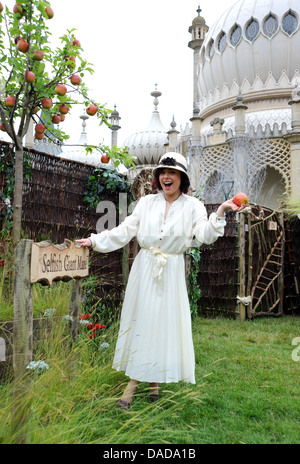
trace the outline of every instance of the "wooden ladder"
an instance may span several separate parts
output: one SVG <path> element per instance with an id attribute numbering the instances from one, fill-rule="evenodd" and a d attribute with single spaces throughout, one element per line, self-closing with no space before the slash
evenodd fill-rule
<path id="1" fill-rule="evenodd" d="M 254 285 L 253 285 L 251 293 L 251 302 L 250 313 L 253 315 L 264 297 L 268 294 L 269 290 L 271 290 L 272 286 L 282 273 L 282 245 L 283 231 L 281 231 L 272 249 L 263 265 Z M 281 298 L 273 298 L 271 306 L 268 309 L 268 313 L 271 313 L 275 307 L 279 304 Z M 256 289 L 262 291 L 259 297 L 254 296 Z M 277 271 L 274 271 L 274 265 L 279 268 Z M 253 306 L 253 299 L 257 299 L 256 303 Z M 276 261 L 277 258 L 280 261 Z"/>

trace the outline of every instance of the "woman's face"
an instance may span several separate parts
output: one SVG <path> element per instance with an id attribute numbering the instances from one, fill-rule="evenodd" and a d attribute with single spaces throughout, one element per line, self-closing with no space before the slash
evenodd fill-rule
<path id="1" fill-rule="evenodd" d="M 170 196 L 180 192 L 181 178 L 181 174 L 179 170 L 167 168 L 164 168 L 159 171 L 159 181 L 164 193 L 168 196 Z"/>

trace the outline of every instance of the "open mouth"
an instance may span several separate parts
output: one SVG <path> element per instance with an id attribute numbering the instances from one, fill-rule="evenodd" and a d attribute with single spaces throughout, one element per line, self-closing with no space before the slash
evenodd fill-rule
<path id="1" fill-rule="evenodd" d="M 165 189 L 166 188 L 172 188 L 170 187 L 174 184 L 171 182 L 164 182 Z"/>

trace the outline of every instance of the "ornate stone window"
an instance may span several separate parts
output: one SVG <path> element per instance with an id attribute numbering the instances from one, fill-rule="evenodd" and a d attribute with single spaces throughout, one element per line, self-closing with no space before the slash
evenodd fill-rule
<path id="1" fill-rule="evenodd" d="M 231 45 L 235 47 L 240 41 L 242 37 L 242 30 L 240 26 L 239 25 L 235 25 L 231 32 L 230 41 Z"/>
<path id="2" fill-rule="evenodd" d="M 214 53 L 215 45 L 214 40 L 211 40 L 210 44 L 209 42 L 209 56 L 211 59 Z"/>
<path id="3" fill-rule="evenodd" d="M 278 29 L 278 20 L 271 14 L 270 14 L 263 24 L 263 30 L 265 35 L 270 38 L 274 36 Z"/>
<path id="4" fill-rule="evenodd" d="M 258 36 L 259 32 L 259 22 L 252 18 L 248 24 L 245 31 L 246 38 L 251 42 L 253 42 L 256 37 Z"/>
<path id="5" fill-rule="evenodd" d="M 226 45 L 226 39 L 227 37 L 225 32 L 223 30 L 220 36 L 219 35 L 218 46 L 218 50 L 221 54 L 222 53 Z"/>
<path id="6" fill-rule="evenodd" d="M 298 21 L 295 15 L 295 14 L 290 11 L 283 17 L 282 22 L 282 27 L 283 31 L 289 35 L 292 35 L 296 30 L 298 26 Z"/>

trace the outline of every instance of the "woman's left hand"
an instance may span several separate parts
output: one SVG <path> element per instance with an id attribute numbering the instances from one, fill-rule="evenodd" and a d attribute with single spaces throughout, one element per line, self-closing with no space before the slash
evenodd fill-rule
<path id="1" fill-rule="evenodd" d="M 242 204 L 240 207 L 236 205 L 233 201 L 233 199 L 234 198 L 230 199 L 221 204 L 216 212 L 219 216 L 224 216 L 224 212 L 230 210 L 234 212 L 239 212 L 243 210 L 247 205 L 246 203 Z"/>

